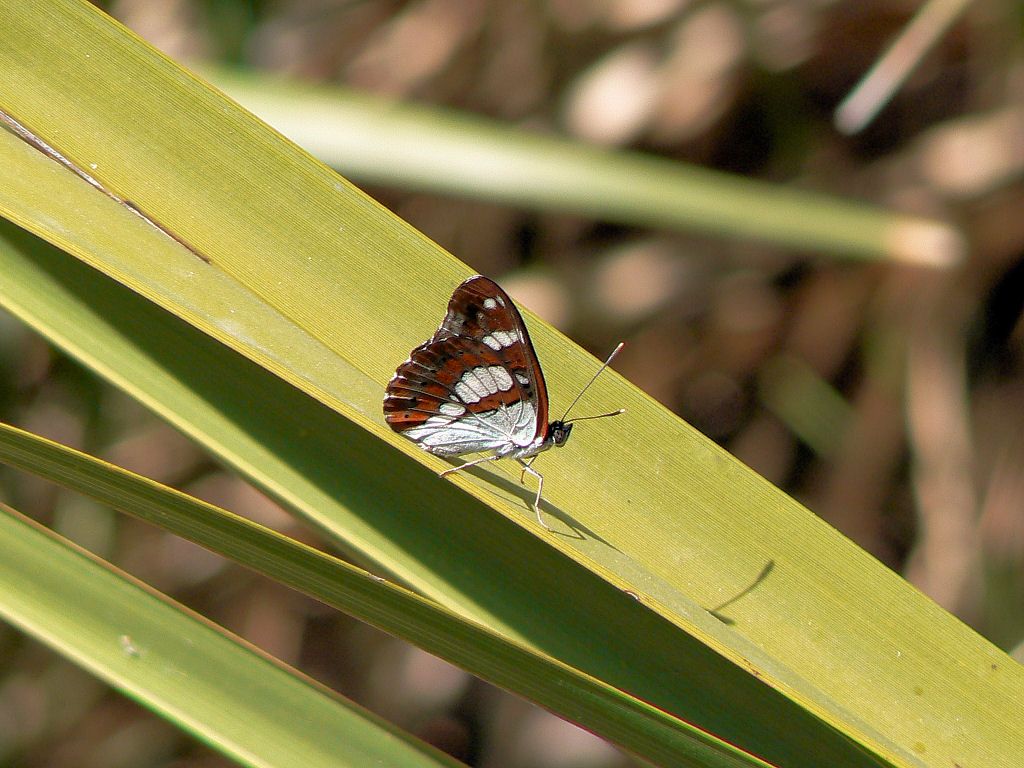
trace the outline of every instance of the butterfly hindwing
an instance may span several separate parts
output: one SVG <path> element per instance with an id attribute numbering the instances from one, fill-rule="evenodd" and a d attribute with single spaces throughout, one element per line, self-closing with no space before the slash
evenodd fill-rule
<path id="1" fill-rule="evenodd" d="M 433 338 L 413 350 L 408 361 L 400 366 L 388 386 L 383 410 L 390 426 L 434 454 L 454 456 L 487 450 L 502 456 L 542 444 L 547 430 L 547 395 L 542 373 L 521 315 L 505 292 L 490 279 L 477 275 L 461 284 L 453 293 L 445 319 Z"/>

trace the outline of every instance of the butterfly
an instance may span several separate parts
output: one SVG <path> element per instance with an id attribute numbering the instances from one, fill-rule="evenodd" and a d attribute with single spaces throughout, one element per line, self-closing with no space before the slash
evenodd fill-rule
<path id="1" fill-rule="evenodd" d="M 507 294 L 493 281 L 479 274 L 461 283 L 452 294 L 444 320 L 432 338 L 411 351 L 409 359 L 400 365 L 388 384 L 383 405 L 385 419 L 392 429 L 434 455 L 449 457 L 485 452 L 490 454 L 440 472 L 442 477 L 480 464 L 506 458 L 516 460 L 522 467 L 520 483 L 527 473 L 537 478 L 538 486 L 533 508 L 542 527 L 547 528 L 541 513 L 543 478 L 531 465 L 540 452 L 567 443 L 574 421 L 617 415 L 625 410 L 569 420 L 565 417 L 622 347 L 620 343 L 559 420 L 548 422 L 548 395 L 542 371 L 522 316 Z"/>

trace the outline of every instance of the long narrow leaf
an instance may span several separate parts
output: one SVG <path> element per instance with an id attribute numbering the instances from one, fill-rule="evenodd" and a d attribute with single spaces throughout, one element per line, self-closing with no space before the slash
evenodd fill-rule
<path id="1" fill-rule="evenodd" d="M 263 768 L 305 766 L 365 768 L 370 765 L 421 767 L 455 766 L 454 760 L 390 726 L 362 708 L 327 691 L 172 602 L 7 507 L 0 504 L 0 616 L 243 765 Z"/>
<path id="2" fill-rule="evenodd" d="M 633 152 L 612 151 L 496 124 L 452 111 L 392 102 L 339 88 L 310 86 L 234 71 L 211 71 L 212 82 L 297 143 L 356 181 L 441 192 L 556 211 L 565 211 L 626 224 L 709 232 L 732 237 L 754 237 L 786 247 L 797 247 L 839 256 L 898 260 L 947 267 L 959 262 L 965 249 L 961 235 L 949 225 L 790 187 L 751 180 Z"/>

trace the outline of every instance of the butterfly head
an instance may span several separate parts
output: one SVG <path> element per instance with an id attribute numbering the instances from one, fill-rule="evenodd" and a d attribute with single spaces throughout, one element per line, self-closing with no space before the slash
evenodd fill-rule
<path id="1" fill-rule="evenodd" d="M 568 439 L 572 429 L 573 424 L 558 420 L 550 423 L 548 429 L 548 438 L 553 446 L 560 446 L 565 444 Z"/>

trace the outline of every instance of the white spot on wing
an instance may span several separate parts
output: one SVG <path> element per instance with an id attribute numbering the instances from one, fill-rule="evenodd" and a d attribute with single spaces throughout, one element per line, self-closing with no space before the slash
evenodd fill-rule
<path id="1" fill-rule="evenodd" d="M 462 404 L 447 402 L 440 405 L 439 410 L 442 414 L 449 416 L 457 417 L 462 415 L 466 412 L 466 408 Z"/>
<path id="2" fill-rule="evenodd" d="M 454 389 L 459 398 L 466 404 L 479 402 L 480 397 L 473 388 L 465 382 L 465 378 L 470 375 L 468 373 L 463 375 L 463 380 L 461 380 L 454 385 Z"/>
<path id="3" fill-rule="evenodd" d="M 476 395 L 476 401 L 490 394 L 494 394 L 497 390 L 492 385 L 492 379 L 488 376 L 487 369 L 482 367 L 478 367 L 465 372 L 460 381 Z"/>
<path id="4" fill-rule="evenodd" d="M 485 344 L 492 349 L 496 351 L 500 350 L 504 344 L 497 338 L 497 334 L 502 332 L 496 332 L 495 335 L 486 335 L 480 340 Z"/>
<path id="5" fill-rule="evenodd" d="M 484 300 L 483 305 L 486 309 L 493 310 L 498 306 L 498 302 L 493 298 L 488 297 Z"/>
<path id="6" fill-rule="evenodd" d="M 508 347 L 514 344 L 519 340 L 518 335 L 514 332 L 499 330 L 492 334 L 494 339 L 498 342 L 501 347 Z"/>
<path id="7" fill-rule="evenodd" d="M 518 371 L 515 373 L 515 377 L 519 384 L 526 386 L 530 383 L 529 379 L 526 375 Z"/>
<path id="8" fill-rule="evenodd" d="M 511 389 L 513 385 L 511 376 L 505 368 L 498 366 L 490 366 L 488 370 L 493 377 L 495 383 L 501 391 L 507 391 Z"/>

